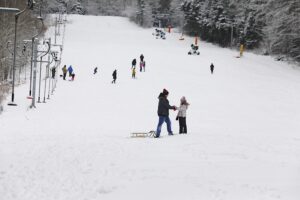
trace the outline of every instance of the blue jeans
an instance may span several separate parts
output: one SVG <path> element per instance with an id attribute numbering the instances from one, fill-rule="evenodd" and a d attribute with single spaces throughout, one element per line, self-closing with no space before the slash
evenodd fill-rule
<path id="1" fill-rule="evenodd" d="M 159 137 L 160 136 L 162 124 L 165 122 L 167 123 L 167 130 L 169 134 L 169 135 L 173 134 L 171 127 L 171 122 L 169 116 L 159 116 L 159 121 L 157 127 L 156 133 L 156 137 Z"/>

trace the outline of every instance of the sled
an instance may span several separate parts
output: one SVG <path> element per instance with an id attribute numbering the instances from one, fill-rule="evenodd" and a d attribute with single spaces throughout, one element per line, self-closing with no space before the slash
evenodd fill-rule
<path id="1" fill-rule="evenodd" d="M 143 138 L 150 137 L 154 137 L 156 136 L 156 132 L 155 131 L 151 131 L 149 132 L 135 132 L 131 133 L 131 137 L 134 138 Z"/>
<path id="2" fill-rule="evenodd" d="M 12 102 L 11 102 L 6 105 L 10 106 L 17 106 L 17 104 Z"/>

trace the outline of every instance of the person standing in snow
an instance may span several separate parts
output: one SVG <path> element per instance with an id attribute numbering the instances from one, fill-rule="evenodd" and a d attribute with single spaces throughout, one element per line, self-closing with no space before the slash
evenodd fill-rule
<path id="1" fill-rule="evenodd" d="M 112 77 L 113 75 L 113 79 L 112 83 L 115 84 L 116 82 L 117 76 L 117 72 L 116 68 L 113 72 Z"/>
<path id="2" fill-rule="evenodd" d="M 140 72 L 142 72 L 144 70 L 145 73 L 145 65 L 144 56 L 145 55 L 141 54 L 140 59 Z"/>
<path id="3" fill-rule="evenodd" d="M 186 100 L 187 99 L 183 96 L 180 100 L 180 106 L 178 110 L 178 114 L 177 115 L 176 120 L 179 120 L 179 134 L 187 134 L 186 116 L 186 112 L 188 108 L 189 104 Z"/>
<path id="4" fill-rule="evenodd" d="M 73 69 L 71 65 L 70 65 L 68 69 L 69 75 L 69 77 L 71 77 L 73 73 Z"/>
<path id="5" fill-rule="evenodd" d="M 136 59 L 133 59 L 132 64 L 132 68 L 135 68 L 136 67 L 136 63 L 137 63 Z"/>
<path id="6" fill-rule="evenodd" d="M 63 75 L 63 80 L 66 80 L 67 70 L 68 72 L 66 65 L 64 65 L 63 69 L 62 67 Z"/>
<path id="7" fill-rule="evenodd" d="M 166 122 L 167 126 L 168 135 L 173 135 L 173 133 L 171 127 L 171 122 L 169 116 L 169 110 L 172 109 L 175 111 L 177 109 L 176 106 L 170 106 L 169 102 L 167 98 L 169 93 L 165 88 L 162 93 L 161 92 L 158 98 L 159 98 L 158 111 L 159 121 L 157 127 L 155 139 L 160 137 L 161 129 L 163 123 Z"/>
<path id="8" fill-rule="evenodd" d="M 214 67 L 213 63 L 211 63 L 210 68 L 211 73 L 212 75 L 214 71 Z"/>

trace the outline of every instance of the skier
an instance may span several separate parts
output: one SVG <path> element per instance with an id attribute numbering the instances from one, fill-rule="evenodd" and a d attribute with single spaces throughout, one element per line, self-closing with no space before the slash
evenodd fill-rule
<path id="1" fill-rule="evenodd" d="M 158 98 L 159 98 L 158 111 L 159 121 L 157 127 L 155 139 L 160 137 L 161 129 L 163 123 L 166 122 L 167 124 L 168 135 L 173 135 L 173 133 L 171 127 L 171 122 L 169 116 L 169 109 L 173 109 L 175 112 L 177 108 L 176 106 L 170 106 L 167 98 L 169 93 L 166 89 L 163 89 L 163 92 L 161 93 L 160 94 Z"/>
<path id="2" fill-rule="evenodd" d="M 112 83 L 115 84 L 116 82 L 117 76 L 117 72 L 116 68 L 113 72 L 112 77 L 113 75 L 113 79 Z"/>
<path id="3" fill-rule="evenodd" d="M 211 63 L 210 68 L 211 73 L 212 75 L 214 71 L 214 67 L 213 63 Z"/>
<path id="4" fill-rule="evenodd" d="M 96 66 L 94 69 L 94 74 L 96 74 L 98 69 Z"/>
<path id="5" fill-rule="evenodd" d="M 73 69 L 71 65 L 70 65 L 68 69 L 69 75 L 69 77 L 71 77 L 73 72 Z"/>
<path id="6" fill-rule="evenodd" d="M 188 109 L 189 103 L 187 102 L 185 97 L 183 96 L 180 100 L 180 106 L 178 110 L 178 114 L 177 115 L 176 120 L 179 120 L 179 134 L 187 134 L 186 116 L 186 110 Z"/>
<path id="7" fill-rule="evenodd" d="M 66 65 L 64 65 L 63 69 L 62 67 L 63 75 L 63 80 L 66 80 L 67 71 L 68 71 L 66 67 Z"/>
<path id="8" fill-rule="evenodd" d="M 136 63 L 137 63 L 136 59 L 133 59 L 132 64 L 132 68 L 136 67 Z"/>
<path id="9" fill-rule="evenodd" d="M 132 69 L 132 78 L 135 79 L 136 77 L 136 68 L 134 66 Z"/>
<path id="10" fill-rule="evenodd" d="M 244 49 L 244 45 L 242 43 L 240 46 L 240 57 L 244 56 L 243 55 Z"/>

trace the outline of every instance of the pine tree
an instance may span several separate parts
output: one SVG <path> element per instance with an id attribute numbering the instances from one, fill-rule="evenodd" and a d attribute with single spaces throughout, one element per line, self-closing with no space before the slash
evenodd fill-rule
<path id="1" fill-rule="evenodd" d="M 144 26 L 144 14 L 145 4 L 144 0 L 137 0 L 137 7 L 136 20 L 137 22 L 140 26 Z"/>
<path id="2" fill-rule="evenodd" d="M 265 32 L 268 38 L 268 43 L 269 51 L 274 54 L 283 55 L 287 55 L 300 61 L 300 45 L 299 47 L 300 39 L 300 5 L 299 1 L 295 0 L 276 0 L 278 1 L 273 1 L 268 4 L 267 25 Z"/>

